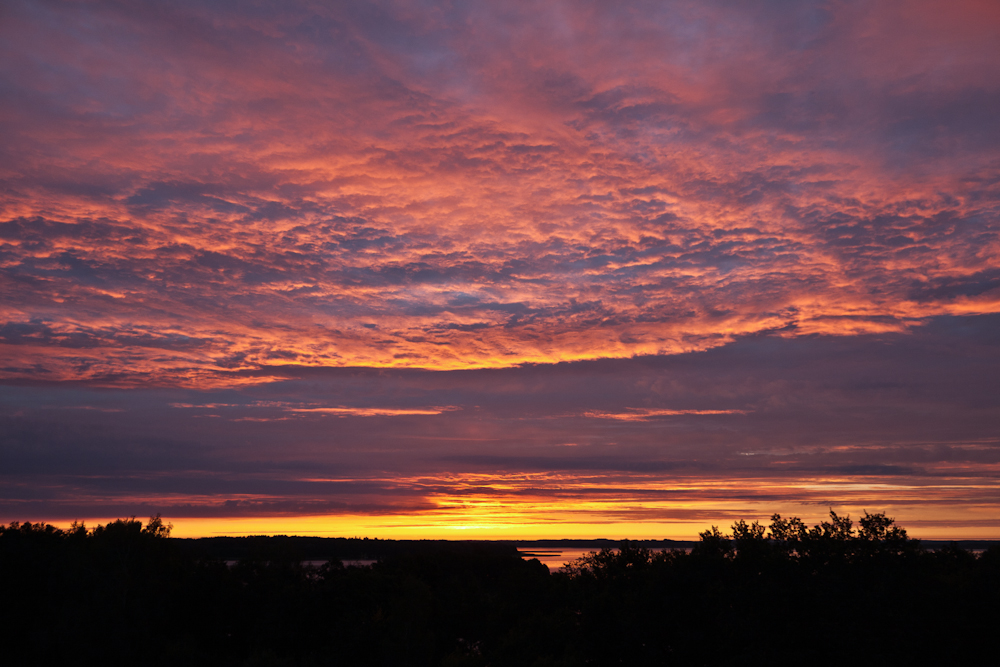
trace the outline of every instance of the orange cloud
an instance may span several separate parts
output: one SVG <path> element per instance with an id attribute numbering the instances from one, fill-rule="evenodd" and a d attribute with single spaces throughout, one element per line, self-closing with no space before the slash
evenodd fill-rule
<path id="1" fill-rule="evenodd" d="M 656 417 L 690 415 L 720 415 L 747 414 L 748 410 L 686 410 L 660 409 L 626 408 L 627 412 L 608 412 L 590 411 L 583 413 L 583 416 L 591 418 L 610 419 L 622 421 L 648 421 Z"/>
<path id="2" fill-rule="evenodd" d="M 364 417 L 383 416 L 418 415 L 437 415 L 447 411 L 461 409 L 454 406 L 444 406 L 429 408 L 401 408 L 397 409 L 387 408 L 334 407 L 318 408 L 297 408 L 288 410 L 296 413 L 309 413 L 326 414 L 338 416 L 360 416 Z"/>
<path id="3" fill-rule="evenodd" d="M 978 4 L 950 14 L 948 25 L 903 10 L 920 44 L 894 29 L 901 7 L 829 9 L 830 17 L 776 16 L 754 8 L 741 20 L 699 3 L 681 3 L 640 21 L 597 8 L 547 12 L 499 33 L 486 13 L 431 27 L 415 14 L 405 19 L 418 39 L 406 48 L 361 23 L 340 45 L 315 41 L 284 14 L 249 22 L 222 11 L 173 8 L 176 22 L 158 22 L 137 47 L 130 35 L 152 17 L 111 7 L 75 8 L 59 15 L 16 11 L 8 21 L 9 84 L 31 99 L 31 107 L 5 105 L 4 123 L 19 159 L 0 169 L 3 255 L 3 376 L 214 387 L 251 382 L 242 372 L 278 365 L 475 368 L 700 351 L 759 333 L 851 335 L 903 331 L 939 314 L 997 313 L 998 240 L 992 122 L 968 110 L 992 104 L 998 72 Z M 802 20 L 797 30 L 826 37 L 803 42 L 763 39 L 753 27 Z M 725 41 L 713 32 L 694 39 L 678 26 L 728 25 Z M 351 25 L 357 18 L 316 9 L 315 21 Z M 89 11 L 101 17 L 99 36 L 77 19 Z"/>

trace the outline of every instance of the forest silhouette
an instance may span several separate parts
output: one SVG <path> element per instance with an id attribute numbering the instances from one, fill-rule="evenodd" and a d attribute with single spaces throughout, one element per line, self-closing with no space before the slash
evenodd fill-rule
<path id="1" fill-rule="evenodd" d="M 0 620 L 5 664 L 214 665 L 705 665 L 794 661 L 801 664 L 973 662 L 992 652 L 1000 615 L 1000 548 L 992 546 L 978 554 L 955 545 L 928 550 L 882 513 L 865 514 L 857 523 L 830 511 L 829 520 L 810 527 L 797 518 L 773 516 L 769 525 L 737 521 L 727 534 L 712 526 L 690 550 L 662 550 L 631 541 L 588 554 L 554 574 L 538 561 L 522 559 L 510 542 L 406 542 L 266 537 L 195 540 L 170 539 L 170 527 L 157 515 L 144 524 L 133 517 L 90 529 L 79 523 L 64 531 L 46 524 L 16 522 L 0 527 L 0 570 L 4 579 Z M 340 559 L 376 552 L 379 560 L 369 567 L 345 567 Z M 305 562 L 325 548 L 329 562 L 316 566 Z M 239 551 L 235 563 L 225 555 Z"/>

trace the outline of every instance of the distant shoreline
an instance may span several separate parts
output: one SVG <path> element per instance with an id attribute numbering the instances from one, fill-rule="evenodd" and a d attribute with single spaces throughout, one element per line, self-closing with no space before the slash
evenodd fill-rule
<path id="1" fill-rule="evenodd" d="M 222 536 L 198 538 L 167 538 L 187 554 L 222 560 L 238 560 L 249 557 L 268 558 L 273 556 L 290 557 L 303 561 L 329 559 L 348 560 L 374 560 L 402 554 L 424 554 L 442 551 L 455 552 L 484 552 L 528 558 L 550 554 L 554 551 L 583 550 L 599 551 L 606 548 L 617 549 L 624 542 L 654 550 L 691 550 L 698 541 L 675 540 L 557 539 L 529 540 L 458 540 L 428 539 L 424 540 L 267 535 L 238 537 Z M 931 552 L 953 545 L 968 551 L 979 551 L 1000 544 L 1000 540 L 920 540 L 921 547 Z"/>

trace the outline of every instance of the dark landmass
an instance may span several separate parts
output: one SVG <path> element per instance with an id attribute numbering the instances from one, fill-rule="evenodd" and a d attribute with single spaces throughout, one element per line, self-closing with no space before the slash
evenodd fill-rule
<path id="1" fill-rule="evenodd" d="M 391 540 L 360 538 L 330 538 L 302 536 L 280 536 L 219 537 L 203 538 L 170 538 L 180 553 L 193 558 L 213 558 L 225 561 L 237 561 L 249 558 L 280 558 L 303 561 L 350 560 L 380 560 L 408 555 L 413 556 L 438 554 L 444 551 L 455 554 L 506 556 L 518 556 L 517 547 L 510 543 L 502 542 L 479 541 L 417 540 Z"/>
<path id="2" fill-rule="evenodd" d="M 157 516 L 146 524 L 129 518 L 90 530 L 78 525 L 66 532 L 43 524 L 15 523 L 0 528 L 0 635 L 4 665 L 231 665 L 235 666 L 386 665 L 696 665 L 798 663 L 809 665 L 975 663 L 993 653 L 1000 612 L 1000 546 L 994 542 L 920 543 L 883 515 L 864 515 L 857 524 L 831 512 L 831 519 L 813 527 L 775 515 L 768 527 L 738 521 L 727 535 L 714 528 L 701 534 L 699 542 L 586 540 L 486 541 L 406 541 L 270 536 L 189 540 L 168 538 L 169 530 Z M 590 548 L 595 551 L 556 573 L 517 551 Z M 367 567 L 344 567 L 343 561 L 377 561 Z"/>
<path id="3" fill-rule="evenodd" d="M 192 558 L 213 558 L 225 561 L 237 561 L 246 558 L 272 554 L 303 561 L 342 560 L 377 560 L 406 555 L 413 556 L 446 552 L 454 554 L 491 554 L 497 556 L 529 555 L 533 552 L 574 549 L 590 549 L 594 551 L 618 548 L 624 543 L 656 550 L 689 549 L 698 543 L 693 541 L 655 540 L 566 539 L 562 540 L 395 540 L 360 538 L 336 538 L 276 535 L 268 536 L 190 538 L 169 538 L 175 545 L 178 552 Z"/>
<path id="4" fill-rule="evenodd" d="M 484 554 L 529 557 L 536 553 L 547 553 L 552 551 L 589 549 L 595 551 L 620 548 L 622 544 L 662 551 L 671 549 L 690 550 L 700 543 L 695 541 L 671 540 L 555 539 L 547 540 L 398 540 L 371 538 L 337 538 L 277 535 L 268 536 L 190 538 L 169 538 L 176 546 L 179 553 L 191 558 L 213 558 L 229 562 L 272 554 L 308 562 L 333 560 L 350 561 L 380 560 L 405 555 L 413 556 L 446 552 L 454 554 Z M 962 540 L 958 541 L 920 540 L 920 546 L 926 550 L 937 550 L 956 547 L 971 551 L 982 551 L 1000 545 L 1000 540 Z"/>
<path id="5" fill-rule="evenodd" d="M 935 540 L 920 540 L 920 546 L 926 550 L 933 550 L 950 549 L 956 547 L 963 550 L 976 551 L 984 551 L 993 548 L 1000 547 L 1000 541 L 996 540 L 959 540 L 955 541 Z"/>

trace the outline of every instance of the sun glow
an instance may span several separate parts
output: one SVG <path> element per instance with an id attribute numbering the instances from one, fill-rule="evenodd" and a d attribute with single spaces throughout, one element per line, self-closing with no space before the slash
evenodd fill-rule
<path id="1" fill-rule="evenodd" d="M 205 537 L 216 535 L 288 534 L 336 537 L 366 536 L 387 539 L 588 539 L 697 539 L 697 534 L 712 525 L 725 527 L 739 519 L 768 523 L 771 513 L 802 517 L 808 524 L 822 520 L 831 508 L 856 518 L 875 507 L 892 515 L 916 537 L 931 539 L 984 539 L 997 535 L 1000 523 L 988 504 L 975 503 L 975 498 L 1000 492 L 996 485 L 963 486 L 942 484 L 926 486 L 887 481 L 862 483 L 842 478 L 811 481 L 782 478 L 747 478 L 736 480 L 670 479 L 655 476 L 632 475 L 628 479 L 544 473 L 499 476 L 479 473 L 433 477 L 389 478 L 380 481 L 390 488 L 408 487 L 421 493 L 420 507 L 310 515 L 260 515 L 233 517 L 175 516 L 170 518 L 176 537 Z M 951 498 L 953 503 L 929 507 L 922 501 L 929 495 Z M 211 498 L 200 501 L 204 509 L 213 506 Z M 247 497 L 242 502 L 261 502 L 264 498 Z"/>

